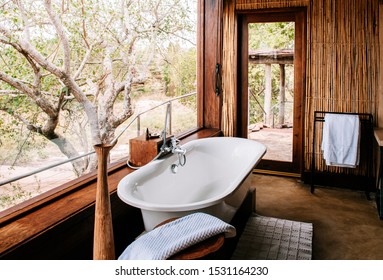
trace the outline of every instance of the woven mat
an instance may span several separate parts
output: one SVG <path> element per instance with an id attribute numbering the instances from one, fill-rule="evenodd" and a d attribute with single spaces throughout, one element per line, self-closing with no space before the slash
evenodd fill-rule
<path id="1" fill-rule="evenodd" d="M 307 223 L 254 215 L 250 217 L 240 238 L 237 246 L 233 254 L 232 259 L 237 260 L 310 260 L 312 257 L 312 246 L 313 226 L 311 223 Z"/>

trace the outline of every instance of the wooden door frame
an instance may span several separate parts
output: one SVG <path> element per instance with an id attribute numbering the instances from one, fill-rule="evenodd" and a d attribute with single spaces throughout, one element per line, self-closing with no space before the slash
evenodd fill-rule
<path id="1" fill-rule="evenodd" d="M 292 173 L 297 174 L 302 174 L 304 157 L 303 155 L 304 147 L 304 120 L 305 106 L 306 72 L 307 18 L 305 8 L 291 8 L 287 9 L 270 10 L 252 11 L 246 11 L 238 13 L 238 49 L 240 53 L 238 56 L 238 100 L 237 112 L 238 116 L 237 124 L 239 137 L 248 137 L 248 94 L 247 90 L 248 86 L 248 23 L 295 21 L 294 78 L 294 112 L 293 141 L 293 157 L 292 162 L 283 162 L 268 160 L 263 160 L 258 164 L 257 168 L 268 170 Z"/>

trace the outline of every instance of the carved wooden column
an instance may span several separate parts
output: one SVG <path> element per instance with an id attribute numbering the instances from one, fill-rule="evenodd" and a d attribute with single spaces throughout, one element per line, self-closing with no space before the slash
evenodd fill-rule
<path id="1" fill-rule="evenodd" d="M 96 196 L 95 215 L 94 236 L 93 259 L 98 260 L 115 260 L 115 255 L 114 240 L 110 199 L 108 188 L 107 162 L 110 150 L 112 149 L 114 145 L 102 144 L 94 146 L 98 159 L 98 166 L 97 187 Z"/>

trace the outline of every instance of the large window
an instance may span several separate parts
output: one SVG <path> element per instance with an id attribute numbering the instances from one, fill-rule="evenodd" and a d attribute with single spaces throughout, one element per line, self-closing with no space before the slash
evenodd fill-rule
<path id="1" fill-rule="evenodd" d="M 111 152 L 111 161 L 117 161 L 128 156 L 130 138 L 135 137 L 148 129 L 153 133 L 160 133 L 164 127 L 166 106 L 160 106 L 170 100 L 172 105 L 172 134 L 176 135 L 197 127 L 196 89 L 197 29 L 197 0 L 131 1 L 127 0 L 63 1 L 26 1 L 9 1 L 1 6 L 0 19 L 0 211 L 52 189 L 95 169 L 94 143 L 111 142 L 122 133 L 117 144 Z"/>

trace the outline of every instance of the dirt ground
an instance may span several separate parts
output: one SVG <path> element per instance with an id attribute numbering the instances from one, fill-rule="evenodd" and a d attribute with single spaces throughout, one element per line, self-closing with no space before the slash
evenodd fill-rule
<path id="1" fill-rule="evenodd" d="M 292 162 L 292 128 L 284 128 L 280 129 L 274 128 L 264 128 L 260 130 L 255 132 L 249 132 L 248 139 L 256 140 L 262 143 L 267 147 L 267 151 L 263 159 Z"/>

